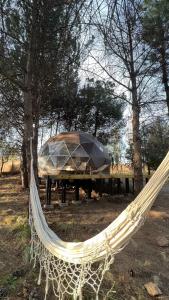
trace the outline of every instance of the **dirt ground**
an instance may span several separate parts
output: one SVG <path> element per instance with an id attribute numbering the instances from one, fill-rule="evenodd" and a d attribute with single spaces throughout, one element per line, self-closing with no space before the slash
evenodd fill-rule
<path id="1" fill-rule="evenodd" d="M 160 247 L 157 242 L 158 237 L 163 236 L 169 240 L 169 183 L 163 189 L 159 195 L 149 215 L 145 224 L 134 237 L 123 251 L 117 255 L 110 271 L 107 273 L 105 281 L 110 285 L 114 285 L 115 293 L 108 299 L 117 300 L 139 300 L 152 299 L 145 290 L 144 284 L 150 281 L 155 282 L 160 288 L 163 294 L 163 298 L 152 298 L 165 300 L 169 299 L 169 247 Z M 43 299 L 43 288 L 36 285 L 38 273 L 36 269 L 32 271 L 32 266 L 29 262 L 29 229 L 26 223 L 27 215 L 27 209 L 28 193 L 22 190 L 20 186 L 20 180 L 18 176 L 0 178 L 0 299 L 16 300 L 27 299 Z M 114 220 L 126 206 L 130 203 L 132 196 L 108 196 L 104 195 L 99 201 L 94 201 L 90 203 L 84 202 L 80 205 L 71 205 L 62 209 L 57 207 L 51 211 L 44 211 L 50 227 L 63 239 L 70 241 L 82 241 L 93 236 L 99 232 Z M 49 300 L 53 300 L 53 296 L 49 296 Z M 56 195 L 53 194 L 54 200 Z"/>

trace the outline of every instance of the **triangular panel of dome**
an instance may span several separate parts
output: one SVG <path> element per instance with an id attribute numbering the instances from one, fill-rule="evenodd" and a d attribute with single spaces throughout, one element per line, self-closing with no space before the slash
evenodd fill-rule
<path id="1" fill-rule="evenodd" d="M 44 144 L 46 145 L 42 146 L 41 150 L 40 148 L 39 156 L 45 156 L 49 155 L 49 149 L 48 144 Z"/>
<path id="2" fill-rule="evenodd" d="M 80 144 L 77 149 L 74 150 L 71 154 L 72 157 L 82 157 L 80 158 L 85 157 L 89 158 L 89 156 L 82 146 Z"/>
<path id="3" fill-rule="evenodd" d="M 100 149 L 101 148 L 96 145 L 94 143 L 93 146 L 90 152 L 90 156 L 94 157 L 92 156 L 99 157 L 103 157 L 104 156 L 104 152 Z"/>
<path id="4" fill-rule="evenodd" d="M 65 165 L 63 169 L 67 171 L 75 171 L 77 168 L 75 163 L 72 158 L 69 158 Z"/>
<path id="5" fill-rule="evenodd" d="M 69 156 L 63 156 L 51 155 L 50 157 L 55 167 L 55 168 L 62 169 L 66 163 L 69 158 Z"/>
<path id="6" fill-rule="evenodd" d="M 67 147 L 66 143 L 63 143 L 61 149 L 60 148 L 60 153 L 57 154 L 60 156 L 70 156 L 70 154 Z"/>
<path id="7" fill-rule="evenodd" d="M 50 158 L 53 163 L 53 164 L 56 168 L 57 164 L 57 156 L 55 155 L 50 155 Z"/>
<path id="8" fill-rule="evenodd" d="M 99 156 L 91 155 L 91 161 L 92 159 L 94 166 L 95 164 L 95 169 L 99 168 L 100 167 L 104 164 L 105 164 L 105 160 L 104 156 Z"/>
<path id="9" fill-rule="evenodd" d="M 57 168 L 61 170 L 64 169 L 65 166 L 70 157 L 71 156 L 58 156 L 57 159 L 58 157 L 58 161 Z"/>
<path id="10" fill-rule="evenodd" d="M 55 167 L 52 160 L 51 161 L 50 155 L 47 160 L 47 166 L 52 169 L 55 169 Z"/>
<path id="11" fill-rule="evenodd" d="M 57 155 L 58 151 L 60 151 L 61 148 L 63 144 L 63 142 L 51 142 L 47 145 L 49 145 L 49 152 L 52 156 L 53 153 L 53 155 Z"/>
<path id="12" fill-rule="evenodd" d="M 83 171 L 85 171 L 88 163 L 89 161 L 89 157 L 73 157 L 72 159 L 74 163 L 75 164 L 77 169 Z"/>
<path id="13" fill-rule="evenodd" d="M 95 137 L 89 134 L 85 133 L 81 133 L 80 136 L 80 141 L 81 145 L 83 143 L 89 143 L 91 140 L 92 143 L 95 142 Z"/>
<path id="14" fill-rule="evenodd" d="M 38 164 L 41 168 L 45 167 L 46 163 L 47 159 L 48 161 L 49 156 L 39 156 L 38 159 Z"/>
<path id="15" fill-rule="evenodd" d="M 73 159 L 76 164 L 77 169 L 80 171 L 86 171 L 88 163 L 90 159 L 88 156 L 88 158 L 86 157 L 82 158 L 84 159 L 80 158 L 80 160 L 77 156 L 76 158 L 73 158 Z"/>
<path id="16" fill-rule="evenodd" d="M 66 145 L 68 149 L 68 150 L 70 153 L 71 154 L 78 146 L 78 144 L 72 143 L 66 143 Z"/>
<path id="17" fill-rule="evenodd" d="M 87 153 L 91 153 L 93 148 L 95 145 L 93 143 L 87 142 L 89 143 L 84 143 L 82 144 L 83 148 Z"/>
<path id="18" fill-rule="evenodd" d="M 69 155 L 69 153 L 67 147 L 65 143 L 61 141 L 62 142 L 57 142 L 49 143 L 49 150 L 50 154 L 61 156 Z"/>
<path id="19" fill-rule="evenodd" d="M 87 164 L 87 170 L 95 170 L 96 168 L 94 164 L 94 163 L 91 158 L 90 158 Z"/>

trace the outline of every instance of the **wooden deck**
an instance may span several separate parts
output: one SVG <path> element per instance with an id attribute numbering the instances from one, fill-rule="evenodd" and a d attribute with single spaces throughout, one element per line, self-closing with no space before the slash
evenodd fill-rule
<path id="1" fill-rule="evenodd" d="M 107 174 L 100 174 L 102 173 L 96 174 L 67 174 L 49 175 L 43 175 L 41 176 L 45 178 L 49 176 L 50 176 L 50 178 L 58 180 L 85 180 L 92 179 L 90 180 L 100 179 L 104 179 L 123 178 L 134 178 L 134 174 L 133 173 L 129 173 L 117 172 L 119 173 Z M 150 178 L 151 176 L 147 174 L 143 174 L 143 177 L 146 178 Z"/>
<path id="2" fill-rule="evenodd" d="M 46 169 L 45 172 L 42 170 L 40 170 L 39 175 L 41 177 L 48 178 L 46 177 L 50 176 L 50 178 L 58 180 L 87 180 L 92 179 L 90 180 L 101 179 L 105 179 L 122 178 L 120 179 L 127 178 L 134 178 L 134 173 L 132 168 L 128 166 L 112 166 L 110 168 L 105 171 L 107 172 L 101 171 L 98 173 L 87 173 L 89 174 L 83 173 L 79 173 L 64 172 L 58 173 L 53 171 L 53 175 L 52 173 L 49 174 Z M 143 169 L 143 177 L 145 178 L 149 178 L 152 176 L 150 175 L 149 175 L 147 170 Z"/>

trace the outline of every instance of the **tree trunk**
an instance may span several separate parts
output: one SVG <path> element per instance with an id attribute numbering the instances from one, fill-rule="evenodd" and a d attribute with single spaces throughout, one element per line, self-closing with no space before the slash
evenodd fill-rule
<path id="1" fill-rule="evenodd" d="M 33 157 L 33 165 L 35 177 L 37 185 L 38 185 L 38 151 L 37 153 L 38 147 L 38 140 L 39 122 L 39 98 L 38 93 L 35 96 L 34 104 L 33 109 L 33 120 L 34 124 L 33 133 L 32 145 Z M 38 82 L 37 85 L 38 86 Z M 38 88 L 37 89 L 38 92 Z"/>
<path id="2" fill-rule="evenodd" d="M 137 195 L 141 190 L 143 186 L 143 181 L 142 162 L 141 147 L 140 126 L 140 105 L 138 96 L 137 85 L 137 76 L 135 70 L 134 55 L 133 42 L 132 31 L 132 27 L 131 20 L 128 19 L 128 35 L 129 39 L 130 59 L 130 76 L 132 87 L 131 91 L 132 95 L 132 115 L 133 113 L 132 119 L 133 139 L 133 157 L 134 177 L 134 193 Z"/>
<path id="3" fill-rule="evenodd" d="M 24 93 L 24 137 L 26 152 L 26 157 L 28 176 L 29 177 L 28 182 L 30 179 L 30 165 L 31 159 L 30 144 L 30 140 L 33 135 L 33 131 L 32 133 L 33 128 L 33 124 L 32 105 L 32 90 L 31 92 L 32 87 L 32 83 L 31 64 L 31 55 L 29 52 L 28 56 L 27 65 L 27 74 L 25 80 L 26 91 Z"/>
<path id="4" fill-rule="evenodd" d="M 6 163 L 7 163 L 9 159 L 8 155 L 5 160 L 5 157 L 2 156 L 1 159 L 1 166 L 0 171 L 0 175 L 1 177 L 3 172 L 3 168 L 5 164 Z"/>
<path id="5" fill-rule="evenodd" d="M 29 187 L 28 174 L 27 163 L 26 150 L 24 141 L 23 141 L 21 149 L 21 156 L 22 154 L 21 161 L 21 176 L 22 186 L 23 188 L 27 188 Z"/>
<path id="6" fill-rule="evenodd" d="M 52 137 L 53 125 L 51 123 L 50 132 L 50 137 Z"/>
<path id="7" fill-rule="evenodd" d="M 57 121 L 56 126 L 55 133 L 57 136 L 59 127 L 60 117 L 60 113 L 58 113 Z"/>
<path id="8" fill-rule="evenodd" d="M 37 105 L 36 101 L 38 96 L 34 96 L 38 93 L 38 86 L 36 85 L 38 81 L 37 78 L 37 42 L 39 31 L 38 21 L 39 9 L 39 2 L 36 0 L 33 1 L 32 10 L 32 21 L 30 35 L 29 46 L 27 58 L 26 74 L 25 79 L 24 103 L 24 137 L 26 148 L 27 166 L 29 178 L 30 181 L 30 164 L 31 160 L 30 143 L 30 139 L 33 138 L 33 108 L 37 109 Z M 37 161 L 36 145 L 34 148 L 33 155 L 35 155 L 35 165 Z M 35 120 L 36 120 L 36 115 L 34 116 Z M 35 126 L 36 128 L 36 123 Z M 36 169 L 35 172 L 36 174 Z"/>
<path id="9" fill-rule="evenodd" d="M 166 97 L 166 101 L 168 112 L 168 116 L 169 114 L 169 83 L 168 76 L 167 65 L 166 56 L 165 45 L 162 45 L 161 49 L 160 47 L 160 53 L 161 57 L 160 61 L 162 73 L 162 81 L 164 86 Z"/>
<path id="10" fill-rule="evenodd" d="M 135 186 L 134 184 L 135 190 L 135 194 L 138 194 L 141 190 L 143 186 L 143 180 L 142 165 L 141 146 L 140 132 L 139 125 L 139 116 L 140 112 L 139 105 L 135 103 L 134 103 L 132 107 L 133 116 L 132 120 L 133 134 L 133 160 L 134 174 Z"/>
<path id="11" fill-rule="evenodd" d="M 40 141 L 41 148 L 43 143 L 43 138 L 44 130 L 42 129 L 44 129 L 42 125 L 41 130 L 41 143 Z"/>
<path id="12" fill-rule="evenodd" d="M 4 163 L 3 156 L 1 158 L 1 162 L 0 173 L 0 177 L 2 177 L 3 167 Z"/>
<path id="13" fill-rule="evenodd" d="M 99 115 L 98 111 L 96 111 L 95 116 L 95 120 L 94 129 L 93 136 L 96 137 L 98 128 L 98 119 Z"/>

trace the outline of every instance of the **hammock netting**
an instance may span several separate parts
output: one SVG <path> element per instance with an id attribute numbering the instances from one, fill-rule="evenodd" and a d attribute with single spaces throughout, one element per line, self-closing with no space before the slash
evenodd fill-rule
<path id="1" fill-rule="evenodd" d="M 154 202 L 160 190 L 168 178 L 169 172 L 169 152 L 144 188 L 136 198 L 110 225 L 97 235 L 83 242 L 64 242 L 49 228 L 43 213 L 33 171 L 33 164 L 31 164 L 30 204 L 31 245 L 31 256 L 35 266 L 37 262 L 40 267 L 38 284 L 41 284 L 41 276 L 43 272 L 46 277 L 45 298 L 46 300 L 50 284 L 57 299 L 61 300 L 68 299 L 83 299 L 83 291 L 87 288 L 92 290 L 95 295 L 95 299 L 100 299 L 99 297 L 104 276 L 109 269 L 114 260 L 114 256 L 124 248 L 133 236 L 144 223 L 147 214 Z"/>

